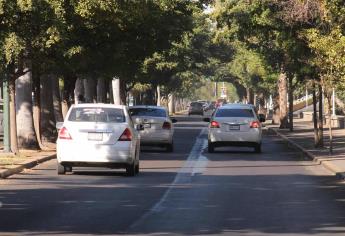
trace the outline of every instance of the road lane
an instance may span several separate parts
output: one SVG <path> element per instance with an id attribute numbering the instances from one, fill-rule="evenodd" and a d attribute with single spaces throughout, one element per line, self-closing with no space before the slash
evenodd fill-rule
<path id="1" fill-rule="evenodd" d="M 55 161 L 47 162 L 26 173 L 14 176 L 7 180 L 0 181 L 0 200 L 3 204 L 0 210 L 0 235 L 18 234 L 39 235 L 76 235 L 153 234 L 202 235 L 341 235 L 345 234 L 345 188 L 332 177 L 322 167 L 298 157 L 297 153 L 289 149 L 275 136 L 265 134 L 262 154 L 254 154 L 251 149 L 241 148 L 220 148 L 211 154 L 205 152 L 207 133 L 202 131 L 205 124 L 194 118 L 192 124 L 184 117 L 176 128 L 174 140 L 176 148 L 174 153 L 166 153 L 154 148 L 145 148 L 141 155 L 141 174 L 133 178 L 125 177 L 123 171 L 105 171 L 98 169 L 77 170 L 73 175 L 56 176 Z"/>
<path id="2" fill-rule="evenodd" d="M 101 169 L 76 170 L 72 175 L 57 176 L 55 160 L 43 164 L 23 174 L 13 176 L 9 179 L 0 181 L 0 201 L 4 204 L 0 210 L 0 231 L 7 235 L 11 231 L 15 236 L 19 232 L 32 232 L 40 234 L 106 234 L 123 233 L 133 222 L 139 218 L 161 198 L 172 182 L 176 174 L 182 166 L 195 142 L 195 138 L 199 135 L 200 129 L 185 129 L 176 131 L 174 143 L 176 144 L 175 153 L 167 153 L 161 150 L 152 148 L 145 148 L 141 155 L 141 173 L 134 178 L 126 177 L 123 170 L 110 171 Z"/>

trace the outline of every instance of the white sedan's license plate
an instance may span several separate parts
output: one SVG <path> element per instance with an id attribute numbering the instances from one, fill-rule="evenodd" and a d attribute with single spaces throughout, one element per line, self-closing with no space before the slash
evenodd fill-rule
<path id="1" fill-rule="evenodd" d="M 145 123 L 144 126 L 144 128 L 151 128 L 151 124 L 149 123 Z"/>
<path id="2" fill-rule="evenodd" d="M 103 139 L 103 133 L 91 132 L 89 132 L 88 135 L 88 140 L 93 141 L 102 141 Z"/>
<path id="3" fill-rule="evenodd" d="M 229 130 L 240 130 L 240 125 L 229 125 Z"/>

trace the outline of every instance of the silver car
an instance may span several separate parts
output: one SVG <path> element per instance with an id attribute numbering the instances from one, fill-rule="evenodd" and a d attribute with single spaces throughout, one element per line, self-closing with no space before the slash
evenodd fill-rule
<path id="1" fill-rule="evenodd" d="M 138 125 L 142 125 L 144 129 L 140 131 L 141 144 L 149 146 L 158 146 L 165 147 L 167 152 L 173 152 L 174 146 L 173 141 L 173 137 L 174 129 L 173 124 L 177 121 L 174 119 L 170 119 L 168 112 L 165 107 L 155 106 L 133 106 L 129 108 L 129 112 L 134 122 Z"/>
<path id="2" fill-rule="evenodd" d="M 141 127 L 134 125 L 125 106 L 117 106 L 109 104 L 78 104 L 71 107 L 63 123 L 57 123 L 57 127 L 59 131 L 57 142 L 57 166 L 58 174 L 64 174 L 71 171 L 73 167 L 97 167 L 120 168 L 125 168 L 128 175 L 133 176 L 139 172 L 140 137 L 138 131 Z"/>
<path id="3" fill-rule="evenodd" d="M 252 105 L 242 104 L 227 104 L 227 105 L 220 107 L 216 110 L 211 118 L 206 118 L 203 120 L 210 122 L 209 126 L 208 143 L 208 152 L 214 152 L 215 147 L 226 146 L 241 146 L 254 147 L 256 153 L 261 153 L 261 147 L 262 133 L 261 122 L 266 121 L 262 118 L 259 118 L 256 113 Z"/>

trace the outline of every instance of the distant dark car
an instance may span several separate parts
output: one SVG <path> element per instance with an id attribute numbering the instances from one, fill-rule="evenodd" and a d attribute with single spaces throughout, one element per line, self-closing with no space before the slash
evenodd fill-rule
<path id="1" fill-rule="evenodd" d="M 189 106 L 188 115 L 199 115 L 203 116 L 204 115 L 204 111 L 203 104 L 199 102 L 191 102 Z"/>

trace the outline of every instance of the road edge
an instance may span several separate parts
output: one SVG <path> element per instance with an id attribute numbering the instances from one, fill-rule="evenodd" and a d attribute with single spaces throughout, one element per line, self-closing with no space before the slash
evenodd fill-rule
<path id="1" fill-rule="evenodd" d="M 272 131 L 278 136 L 295 149 L 303 153 L 303 154 L 314 162 L 321 165 L 328 170 L 335 174 L 336 177 L 343 180 L 345 179 L 345 173 L 340 171 L 339 170 L 336 166 L 337 165 L 332 164 L 332 160 L 330 158 L 326 157 L 318 157 L 314 155 L 314 154 L 307 150 L 303 147 L 287 137 L 286 135 L 280 133 L 278 130 L 271 127 L 267 127 L 268 132 Z"/>
<path id="2" fill-rule="evenodd" d="M 0 179 L 5 179 L 10 176 L 21 172 L 26 169 L 30 169 L 40 164 L 45 162 L 56 158 L 56 154 L 54 154 L 52 155 L 40 157 L 36 159 L 32 160 L 29 160 L 20 164 L 17 167 L 4 170 L 0 171 Z"/>

